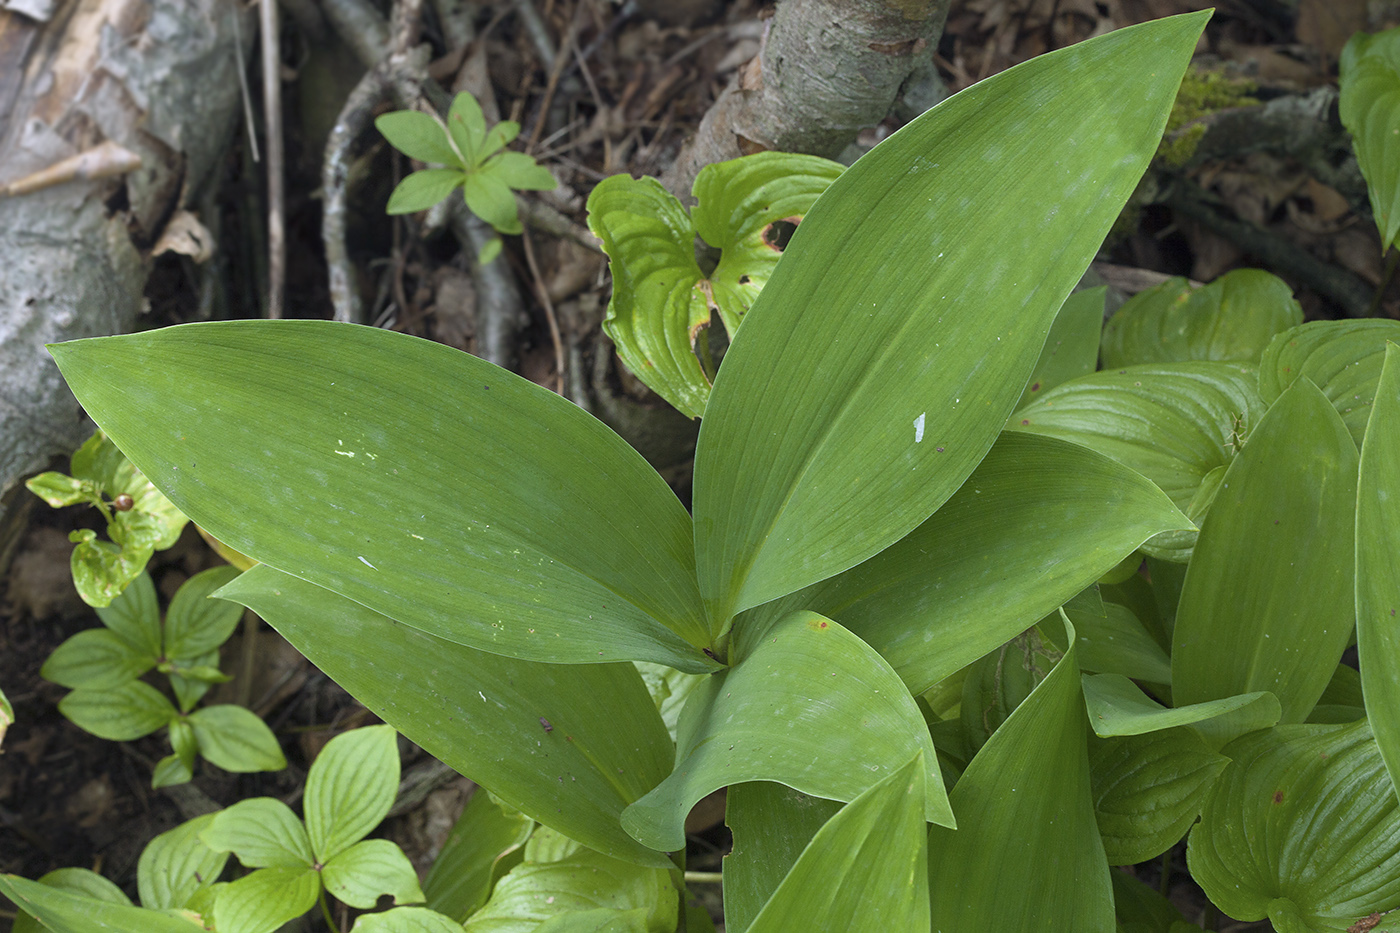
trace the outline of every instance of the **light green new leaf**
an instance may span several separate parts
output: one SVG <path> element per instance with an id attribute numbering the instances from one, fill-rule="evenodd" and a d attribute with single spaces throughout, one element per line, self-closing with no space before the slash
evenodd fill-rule
<path id="1" fill-rule="evenodd" d="M 137 525 L 144 526 L 142 534 L 147 537 L 154 549 L 163 550 L 173 546 L 188 520 L 125 456 L 105 433 L 99 430 L 75 452 L 70 462 L 70 469 L 75 477 L 92 482 L 110 499 L 125 493 L 133 498 L 133 506 L 128 512 L 116 511 L 108 528 L 109 535 L 119 543 L 123 534 L 133 531 Z M 144 559 L 139 563 L 144 568 Z"/>
<path id="2" fill-rule="evenodd" d="M 928 834 L 924 817 L 927 767 L 919 754 L 848 804 L 818 831 L 748 929 L 754 933 L 783 933 L 800 930 L 839 930 L 851 933 L 885 933 L 889 931 L 921 931 L 929 929 Z"/>
<path id="3" fill-rule="evenodd" d="M 243 608 L 236 603 L 211 597 L 212 593 L 235 578 L 240 571 L 234 567 L 225 565 L 206 570 L 197 574 L 180 587 L 171 602 L 165 621 L 164 634 L 165 656 L 173 660 L 196 659 L 221 646 L 232 634 L 243 614 Z"/>
<path id="4" fill-rule="evenodd" d="M 160 759 L 153 768 L 152 779 L 152 787 L 157 789 L 187 783 L 193 778 L 193 766 L 185 761 L 177 754 L 171 754 Z"/>
<path id="5" fill-rule="evenodd" d="M 501 860 L 524 845 L 535 823 L 514 808 L 509 813 L 493 800 L 486 790 L 478 788 L 457 820 L 422 884 L 427 907 L 461 921 L 485 903 Z"/>
<path id="6" fill-rule="evenodd" d="M 727 933 L 744 933 L 781 883 L 816 834 L 843 806 L 837 802 L 810 796 L 773 782 L 750 782 L 730 786 L 726 793 L 726 822 L 734 836 L 733 849 L 723 860 L 724 919 Z"/>
<path id="7" fill-rule="evenodd" d="M 93 504 L 100 499 L 100 493 L 94 489 L 94 484 L 61 473 L 48 471 L 26 480 L 25 485 L 28 490 L 38 496 L 53 508 L 61 508 L 84 502 Z"/>
<path id="8" fill-rule="evenodd" d="M 241 773 L 280 770 L 286 767 L 286 761 L 275 736 L 261 718 L 246 708 L 230 704 L 203 707 L 187 716 L 202 756 L 215 765 L 228 771 Z"/>
<path id="9" fill-rule="evenodd" d="M 616 346 L 619 356 L 633 374 L 684 414 L 694 419 L 705 410 L 710 383 L 693 349 L 701 329 L 710 322 L 712 296 L 699 286 L 704 277 L 695 257 L 695 227 L 680 202 L 653 178 L 633 179 L 625 174 L 608 177 L 595 187 L 588 200 L 588 223 L 608 257 L 613 287 L 603 328 Z"/>
<path id="10" fill-rule="evenodd" d="M 262 566 L 247 571 L 220 593 L 252 608 L 316 665 L 403 735 L 474 781 L 496 789 L 509 804 L 602 852 L 654 866 L 670 866 L 664 855 L 641 847 L 621 830 L 618 821 L 623 809 L 667 776 L 672 766 L 669 737 L 633 665 L 549 665 L 518 661 L 457 645 L 395 623 L 359 604 Z"/>
<path id="11" fill-rule="evenodd" d="M 1211 750 L 1195 732 L 1184 727 L 1149 734 L 1090 741 L 1089 756 L 1096 819 L 1110 865 L 1131 865 L 1154 858 L 1178 842 L 1196 820 L 1207 791 L 1229 760 Z"/>
<path id="12" fill-rule="evenodd" d="M 1376 744 L 1365 721 L 1348 725 L 1286 725 L 1244 736 L 1222 749 L 1231 761 L 1207 797 L 1200 823 L 1190 834 L 1187 866 L 1211 899 L 1228 916 L 1249 922 L 1269 916 L 1279 933 L 1343 933 L 1369 915 L 1400 907 L 1400 809 Z"/>
<path id="13" fill-rule="evenodd" d="M 391 145 L 406 155 L 421 162 L 455 166 L 459 164 L 459 159 L 449 143 L 446 126 L 430 114 L 417 111 L 397 111 L 381 115 L 375 119 L 375 126 Z"/>
<path id="14" fill-rule="evenodd" d="M 386 911 L 361 915 L 356 921 L 352 933 L 462 933 L 461 925 L 440 913 L 421 907 L 398 907 Z"/>
<path id="15" fill-rule="evenodd" d="M 898 676 L 871 647 L 839 625 L 813 612 L 794 612 L 770 627 L 751 632 L 736 628 L 735 665 L 697 688 L 687 703 L 678 727 L 675 770 L 665 781 L 622 813 L 622 825 L 635 839 L 657 850 L 676 851 L 685 846 L 684 820 L 691 807 L 707 794 L 727 785 L 758 780 L 775 781 L 808 794 L 844 801 L 854 799 L 921 752 L 931 769 L 937 761 L 922 715 Z M 953 824 L 939 774 L 930 773 L 925 815 L 930 822 Z"/>
<path id="16" fill-rule="evenodd" d="M 520 125 L 513 121 L 501 121 L 490 128 L 487 133 L 484 142 L 478 155 L 479 159 L 485 159 L 502 149 L 517 137 L 521 129 Z"/>
<path id="17" fill-rule="evenodd" d="M 1265 410 L 1257 395 L 1255 371 L 1240 364 L 1190 362 L 1139 366 L 1096 373 L 1059 385 L 1019 412 L 1009 423 L 1012 430 L 1053 436 L 1091 448 L 1142 474 L 1158 486 L 1189 519 L 1198 523 L 1207 512 L 1214 487 L 1212 472 L 1229 464 Z M 1142 549 L 1150 555 L 1185 562 L 1195 541 L 1194 530 L 1159 536 Z"/>
<path id="18" fill-rule="evenodd" d="M 76 590 L 87 604 L 96 608 L 105 607 L 121 594 L 144 569 L 152 553 L 151 547 L 124 547 L 105 541 L 97 540 L 96 533 L 90 529 L 79 529 L 70 533 L 69 540 L 76 545 L 70 557 L 70 568 Z"/>
<path id="19" fill-rule="evenodd" d="M 215 814 L 213 823 L 200 833 L 201 840 L 215 852 L 234 852 L 245 866 L 295 869 L 308 868 L 314 864 L 315 858 L 304 826 L 287 805 L 273 798 L 261 797 L 243 800 Z"/>
<path id="20" fill-rule="evenodd" d="M 308 772 L 303 806 L 308 834 L 318 861 L 324 863 L 363 838 L 381 822 L 392 806 L 398 790 L 400 764 L 395 730 L 390 724 L 354 729 L 335 737 L 319 753 Z"/>
<path id="21" fill-rule="evenodd" d="M 1301 379 L 1283 393 L 1252 433 L 1248 443 L 1225 474 L 1187 570 L 1173 632 L 1172 681 L 1174 702 L 1185 705 L 1261 690 L 1273 692 L 1282 704 L 1284 722 L 1301 722 L 1316 704 L 1349 642 L 1354 622 L 1354 523 L 1359 452 L 1339 415 L 1311 382 Z"/>
<path id="22" fill-rule="evenodd" d="M 219 933 L 272 933 L 285 923 L 309 911 L 315 904 L 321 888 L 321 874 L 306 866 L 301 868 L 287 867 L 263 868 L 220 887 L 215 898 L 214 917 Z"/>
<path id="23" fill-rule="evenodd" d="M 2 744 L 7 728 L 16 721 L 13 708 L 2 690 L 0 690 L 0 744 Z"/>
<path id="24" fill-rule="evenodd" d="M 932 930 L 946 933 L 969 931 L 1008 931 L 1074 930 L 1078 933 L 1114 933 L 1114 919 L 1109 870 L 1094 816 L 1086 744 L 1087 730 L 1072 627 L 1068 626 L 1071 648 L 1051 672 L 982 747 L 963 774 L 949 796 L 959 824 L 956 831 L 934 826 L 929 831 L 929 866 Z"/>
<path id="25" fill-rule="evenodd" d="M 480 167 L 479 172 L 500 181 L 513 190 L 553 190 L 557 185 L 557 181 L 547 168 L 537 163 L 533 157 L 521 152 L 504 152 L 492 158 Z"/>
<path id="26" fill-rule="evenodd" d="M 1096 287 L 1071 294 L 1058 311 L 1035 366 L 1016 406 L 1017 411 L 1059 384 L 1094 372 L 1097 366 L 1107 287 Z"/>
<path id="27" fill-rule="evenodd" d="M 735 333 L 742 318 L 770 278 L 784 249 L 777 237 L 779 223 L 798 225 L 816 200 L 844 170 L 842 164 L 811 155 L 768 151 L 705 166 L 697 175 L 691 191 L 697 202 L 692 214 L 697 233 L 710 246 L 721 250 L 721 258 L 710 279 L 714 303 L 730 336 Z"/>
<path id="28" fill-rule="evenodd" d="M 1134 26 L 1035 58 L 953 96 L 900 130 L 840 176 L 812 207 L 732 344 L 718 374 L 698 441 L 693 489 L 699 585 L 715 623 L 848 569 L 903 538 L 953 494 L 985 455 L 1022 392 L 1056 313 L 1095 253 L 1154 151 L 1182 73 L 1208 14 L 1195 13 Z"/>
<path id="29" fill-rule="evenodd" d="M 912 692 L 920 693 L 1043 619 L 1158 532 L 1193 527 L 1157 487 L 1142 476 L 1090 450 L 1058 440 L 1018 432 L 1003 434 L 965 484 L 942 508 L 899 543 L 849 571 L 752 612 L 770 621 L 794 609 L 808 608 L 836 620 L 874 647 L 894 668 Z"/>
<path id="30" fill-rule="evenodd" d="M 485 116 L 479 102 L 469 93 L 464 92 L 456 94 L 450 106 L 447 125 L 452 142 L 456 146 L 464 165 L 469 168 L 479 163 L 486 138 Z"/>
<path id="31" fill-rule="evenodd" d="M 197 933 L 204 928 L 198 922 L 158 911 L 134 906 L 66 888 L 60 888 L 12 875 L 0 875 L 0 893 L 11 899 L 22 911 L 38 918 L 45 929 L 54 933 L 92 933 L 96 929 L 120 933 Z"/>
<path id="32" fill-rule="evenodd" d="M 399 846 L 388 839 L 368 839 L 357 842 L 324 861 L 322 880 L 328 893 L 345 903 L 361 909 L 373 909 L 381 895 L 391 895 L 395 905 L 424 902 L 425 898 L 419 886 L 415 870 Z"/>
<path id="33" fill-rule="evenodd" d="M 154 585 L 149 575 L 142 570 L 122 592 L 108 605 L 97 608 L 97 614 L 105 626 L 131 645 L 136 650 L 149 655 L 154 659 L 163 657 L 163 646 L 161 617 Z"/>
<path id="34" fill-rule="evenodd" d="M 528 859 L 508 872 L 496 885 L 488 903 L 465 922 L 466 933 L 533 933 L 546 921 L 569 913 L 605 909 L 617 911 L 644 910 L 647 933 L 669 933 L 676 928 L 679 897 L 665 868 L 649 868 L 607 857 L 593 850 L 581 848 L 562 859 L 539 862 Z"/>
<path id="35" fill-rule="evenodd" d="M 483 171 L 476 171 L 467 174 L 463 179 L 463 196 L 470 210 L 500 233 L 509 234 L 520 234 L 523 228 L 519 219 L 515 196 L 504 181 Z"/>
<path id="36" fill-rule="evenodd" d="M 208 814 L 185 822 L 174 828 L 158 835 L 147 844 L 138 861 L 138 888 L 141 901 L 146 908 L 175 909 L 186 907 L 197 892 L 212 885 L 223 870 L 228 858 L 228 852 L 217 852 L 207 846 L 199 836 L 214 822 L 215 814 Z"/>
<path id="37" fill-rule="evenodd" d="M 1236 269 L 1199 289 L 1192 289 L 1184 278 L 1175 278 L 1134 296 L 1113 315 L 1103 331 L 1102 359 L 1105 370 L 1142 364 L 1181 362 L 1195 360 L 1257 364 L 1268 343 L 1278 334 L 1303 322 L 1303 313 L 1288 284 L 1262 269 Z"/>
<path id="38" fill-rule="evenodd" d="M 113 741 L 131 741 L 151 733 L 177 718 L 178 714 L 167 698 L 149 684 L 134 680 L 106 690 L 76 689 L 60 700 L 58 706 L 63 715 L 81 728 L 99 737 Z"/>
<path id="39" fill-rule="evenodd" d="M 1213 739 L 1216 746 L 1245 733 L 1272 726 L 1280 719 L 1282 712 L 1278 699 L 1269 692 L 1255 692 L 1174 708 L 1165 708 L 1148 697 L 1126 677 L 1118 674 L 1084 675 L 1082 686 L 1091 726 L 1100 737 L 1141 735 L 1188 725 L 1195 725 Z"/>
<path id="40" fill-rule="evenodd" d="M 41 676 L 54 683 L 73 689 L 83 688 L 101 690 L 114 688 L 135 679 L 156 665 L 156 657 L 139 651 L 115 633 L 104 628 L 81 631 L 66 640 L 46 659 L 40 671 Z"/>
<path id="41" fill-rule="evenodd" d="M 1400 346 L 1389 343 L 1360 460 L 1356 521 L 1356 596 L 1357 641 L 1365 703 L 1377 743 L 1393 782 L 1400 786 L 1400 643 L 1400 523 Z"/>
<path id="42" fill-rule="evenodd" d="M 1383 251 L 1394 243 L 1400 228 L 1400 130 L 1400 30 L 1392 29 L 1375 35 L 1355 34 L 1343 50 L 1340 63 L 1340 118 L 1352 136 L 1360 169 L 1366 181 L 1374 218 L 1380 233 Z"/>
<path id="43" fill-rule="evenodd" d="M 1388 341 L 1400 341 L 1400 321 L 1380 319 L 1342 321 L 1315 321 L 1287 331 L 1277 337 L 1266 350 L 1260 363 L 1259 390 L 1264 403 L 1270 404 L 1300 377 L 1306 377 L 1319 387 L 1334 405 L 1357 444 L 1361 446 L 1376 392 Z"/>
<path id="44" fill-rule="evenodd" d="M 251 557 L 430 633 L 492 652 L 555 662 L 648 659 L 699 673 L 716 667 L 700 650 L 710 640 L 695 580 L 690 517 L 660 476 L 625 442 L 570 402 L 517 376 L 449 347 L 375 328 L 291 320 L 208 323 L 55 346 L 51 349 L 86 408 L 202 528 Z"/>
<path id="45" fill-rule="evenodd" d="M 429 209 L 443 200 L 464 183 L 466 176 L 460 169 L 427 169 L 414 172 L 404 177 L 392 192 L 385 209 L 387 214 L 394 215 L 413 213 Z"/>

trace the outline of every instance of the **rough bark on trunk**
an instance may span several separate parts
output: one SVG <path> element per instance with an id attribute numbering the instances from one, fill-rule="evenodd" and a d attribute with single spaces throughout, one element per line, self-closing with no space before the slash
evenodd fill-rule
<path id="1" fill-rule="evenodd" d="M 74 450 L 90 429 L 43 345 L 48 342 L 129 331 L 140 313 L 151 259 L 168 229 L 200 230 L 182 210 L 220 162 L 239 107 L 239 58 L 235 37 L 251 38 L 251 20 L 234 21 L 240 7 L 225 0 L 65 0 L 51 9 L 31 4 L 26 8 L 42 19 L 0 10 L 0 186 L 110 142 L 140 157 L 139 169 L 107 178 L 84 177 L 0 201 L 0 400 L 0 495 L 56 455 Z"/>

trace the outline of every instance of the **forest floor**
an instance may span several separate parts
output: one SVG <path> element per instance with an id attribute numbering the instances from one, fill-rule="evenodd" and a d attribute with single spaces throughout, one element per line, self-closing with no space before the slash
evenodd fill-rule
<path id="1" fill-rule="evenodd" d="M 538 0 L 539 21 L 556 42 L 576 51 L 566 68 L 544 59 L 514 3 L 481 4 L 480 40 L 465 49 L 442 49 L 433 69 L 445 86 L 464 67 L 486 76 L 503 117 L 520 121 L 533 152 L 561 180 L 559 190 L 531 196 L 557 213 L 550 230 L 533 229 L 533 262 L 517 238 L 508 238 L 506 253 L 527 297 L 520 372 L 551 389 L 561 382 L 556 360 L 595 333 L 609 295 L 605 261 L 587 233 L 583 205 L 593 185 L 612 173 L 661 174 L 724 86 L 758 52 L 770 9 L 753 2 L 650 4 L 675 16 L 668 24 L 601 0 Z M 338 732 L 376 720 L 265 625 L 250 645 L 237 636 L 225 647 L 223 669 L 235 675 L 211 700 L 244 702 L 267 721 L 281 740 L 291 766 L 278 774 L 233 775 L 201 763 L 191 785 L 156 791 L 149 786 L 153 763 L 169 752 L 162 734 L 129 744 L 101 741 L 67 722 L 55 707 L 65 690 L 39 677 L 42 662 L 68 636 L 99 623 L 71 587 L 68 531 L 97 526 L 97 515 L 72 509 L 54 513 L 36 500 L 26 504 L 27 530 L 0 559 L 0 682 L 18 713 L 0 755 L 0 870 L 32 878 L 64 865 L 93 868 L 131 889 L 139 851 L 151 837 L 185 819 L 254 795 L 294 798 L 316 751 Z M 369 133 L 354 153 L 349 244 L 371 323 L 476 350 L 476 292 L 466 262 L 451 237 L 406 217 L 386 222 L 383 207 L 394 180 L 408 168 Z M 1192 167 L 1189 179 L 1244 221 L 1376 289 L 1384 274 L 1378 237 L 1368 213 L 1302 165 L 1259 152 Z M 1258 100 L 1304 95 L 1335 84 L 1337 54 L 1353 30 L 1395 25 L 1362 0 L 1232 0 L 1219 6 L 1196 62 L 1253 83 Z M 360 70 L 343 47 L 307 44 L 291 21 L 284 28 L 289 256 L 287 303 L 291 317 L 326 318 L 332 311 L 320 231 L 320 162 L 326 136 Z M 1108 30 L 1201 7 L 1182 0 L 957 0 L 934 59 L 947 89 L 953 92 L 1020 61 Z M 263 188 L 241 128 L 226 159 L 217 205 L 219 253 L 203 266 L 174 253 L 160 258 L 149 284 L 149 327 L 200 319 L 258 317 L 268 272 L 260 257 Z M 1130 292 L 1176 274 L 1204 282 L 1238 266 L 1265 265 L 1254 246 L 1156 203 L 1135 211 L 1102 254 L 1104 275 Z M 424 869 L 436 853 L 473 785 L 405 742 L 404 787 L 385 831 Z M 190 528 L 175 548 L 156 555 L 150 570 L 165 599 L 192 574 L 219 561 Z M 692 846 L 691 868 L 716 872 L 728 838 L 713 806 Z M 1343 316 L 1344 310 L 1310 280 L 1270 266 L 1294 286 L 1309 319 Z M 1203 901 L 1181 869 L 1175 896 L 1189 917 L 1200 917 Z M 660 406 L 625 375 L 609 376 L 633 399 Z M 1400 293 L 1392 288 L 1373 314 L 1400 318 Z M 898 127 L 892 119 L 862 136 L 867 146 Z M 546 296 L 562 332 L 552 337 L 541 296 Z"/>

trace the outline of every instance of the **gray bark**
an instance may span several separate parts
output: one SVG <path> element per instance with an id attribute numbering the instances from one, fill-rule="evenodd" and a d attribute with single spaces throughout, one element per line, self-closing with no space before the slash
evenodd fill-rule
<path id="1" fill-rule="evenodd" d="M 0 201 L 0 256 L 4 256 L 4 274 L 0 276 L 0 494 L 59 454 L 71 452 L 91 430 L 43 344 L 131 330 L 138 320 L 152 251 L 169 222 L 208 178 L 223 154 L 239 106 L 234 7 L 223 0 L 66 0 L 45 23 L 11 12 L 0 12 L 0 182 L 11 182 L 109 140 L 141 156 L 142 167 L 124 176 L 69 182 Z M 244 21 L 241 34 L 251 39 L 250 22 Z"/>

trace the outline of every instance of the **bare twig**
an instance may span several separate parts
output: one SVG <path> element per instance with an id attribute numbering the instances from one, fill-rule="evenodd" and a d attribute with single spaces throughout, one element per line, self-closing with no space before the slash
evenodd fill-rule
<path id="1" fill-rule="evenodd" d="M 322 0 L 322 9 L 330 25 L 365 67 L 372 67 L 382 59 L 388 50 L 390 41 L 389 28 L 383 17 L 368 0 Z"/>
<path id="2" fill-rule="evenodd" d="M 59 184 L 77 180 L 92 180 L 118 176 L 141 168 L 142 161 L 140 156 L 112 141 L 108 140 L 92 148 L 55 163 L 12 182 L 0 184 L 0 197 L 10 197 L 26 194 Z"/>
<path id="3" fill-rule="evenodd" d="M 548 293 L 548 289 L 540 273 L 535 257 L 529 229 L 523 229 L 521 235 L 526 261 L 535 284 L 537 293 L 545 312 L 555 355 L 556 371 L 556 392 L 563 396 L 565 381 L 565 358 L 557 319 L 553 305 Z"/>
<path id="4" fill-rule="evenodd" d="M 573 44 L 574 35 L 577 20 L 570 22 L 568 34 L 553 58 L 547 83 L 539 109 L 539 116 L 532 131 L 525 151 L 533 152 L 540 138 L 548 117 L 555 93 L 558 88 L 564 67 L 569 58 L 569 50 Z"/>
<path id="5" fill-rule="evenodd" d="M 346 179 L 349 171 L 351 146 L 356 138 L 369 126 L 374 107 L 385 95 L 390 83 L 385 69 L 377 67 L 369 70 L 350 93 L 328 137 L 322 168 L 323 212 L 322 235 L 328 269 L 330 295 L 334 308 L 334 320 L 364 324 L 363 302 L 354 279 L 354 271 L 348 255 L 345 234 L 347 203 Z"/>
<path id="6" fill-rule="evenodd" d="M 267 213 L 269 285 L 267 299 L 267 316 L 274 319 L 282 318 L 286 255 L 284 215 L 285 204 L 284 181 L 284 152 L 282 126 L 280 51 L 276 0 L 260 0 L 259 8 L 262 45 L 262 65 L 264 116 L 267 152 L 266 172 L 268 195 L 268 209 Z"/>
<path id="7" fill-rule="evenodd" d="M 589 230 L 573 221 L 565 215 L 539 200 L 516 197 L 521 219 L 531 227 L 554 236 L 569 239 L 595 253 L 602 254 L 602 250 L 597 237 Z"/>
<path id="8" fill-rule="evenodd" d="M 241 34 L 240 17 L 236 9 L 232 19 L 234 37 L 235 35 L 234 49 L 237 60 L 237 72 L 243 106 L 246 130 L 252 159 L 255 163 L 260 161 L 251 102 L 251 96 L 248 86 L 246 74 L 247 70 L 243 57 L 243 43 Z"/>
<path id="9" fill-rule="evenodd" d="M 481 250 L 496 234 L 485 222 L 471 213 L 461 199 L 453 197 L 450 223 L 455 235 L 470 257 L 478 295 L 477 348 L 480 357 L 501 367 L 514 370 L 518 367 L 518 335 L 528 321 L 519 287 L 502 255 L 483 266 L 477 260 Z"/>

